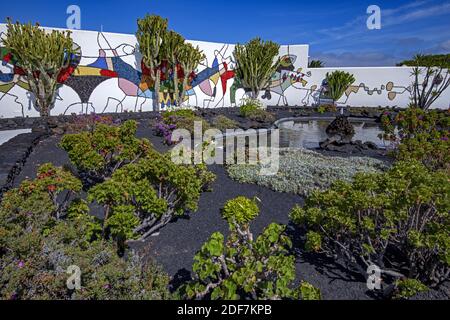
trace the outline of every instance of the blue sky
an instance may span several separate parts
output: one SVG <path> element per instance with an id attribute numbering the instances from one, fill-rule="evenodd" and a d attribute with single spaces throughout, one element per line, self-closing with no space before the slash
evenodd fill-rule
<path id="1" fill-rule="evenodd" d="M 67 18 L 66 9 L 71 4 L 79 5 L 81 9 L 82 29 L 99 30 L 102 25 L 104 31 L 124 33 L 134 33 L 136 28 L 136 19 L 146 13 L 154 13 L 169 18 L 170 27 L 189 39 L 231 43 L 244 42 L 255 36 L 273 40 L 283 44 L 310 44 L 310 58 L 322 59 L 328 66 L 390 66 L 417 53 L 450 53 L 450 1 L 434 0 L 398 1 L 376 0 L 367 1 L 333 0 L 316 0 L 312 1 L 290 0 L 279 1 L 257 0 L 216 0 L 212 1 L 162 0 L 96 0 L 46 1 L 42 0 L 26 1 L 9 1 L 3 5 L 0 18 L 4 20 L 8 16 L 23 22 L 39 22 L 42 26 L 65 27 Z M 381 30 L 368 30 L 366 26 L 367 14 L 367 7 L 374 4 L 381 8 Z"/>

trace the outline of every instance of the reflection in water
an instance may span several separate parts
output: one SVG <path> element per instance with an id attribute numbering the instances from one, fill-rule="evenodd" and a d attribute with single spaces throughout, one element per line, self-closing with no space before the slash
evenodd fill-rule
<path id="1" fill-rule="evenodd" d="M 280 147 L 303 148 L 313 149 L 319 147 L 319 143 L 327 139 L 326 129 L 330 122 L 331 121 L 317 120 L 310 120 L 308 121 L 288 121 L 284 122 L 279 125 L 280 131 Z M 355 136 L 353 137 L 353 141 L 360 140 L 363 142 L 371 141 L 381 148 L 385 148 L 386 146 L 385 142 L 378 137 L 378 136 L 382 131 L 378 124 L 371 122 L 352 122 L 355 129 Z"/>

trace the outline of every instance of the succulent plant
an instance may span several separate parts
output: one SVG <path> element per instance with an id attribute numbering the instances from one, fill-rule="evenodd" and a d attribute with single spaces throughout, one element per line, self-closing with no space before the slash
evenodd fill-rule
<path id="1" fill-rule="evenodd" d="M 279 53 L 279 45 L 271 41 L 264 41 L 259 38 L 254 38 L 244 45 L 238 44 L 236 46 L 233 54 L 236 62 L 236 76 L 246 91 L 251 93 L 251 97 L 255 99 L 258 98 L 260 91 L 268 86 L 272 76 L 276 71 L 280 64 L 280 59 L 274 60 Z"/>
<path id="2" fill-rule="evenodd" d="M 31 91 L 36 96 L 36 106 L 41 116 L 49 116 L 52 108 L 55 102 L 57 89 L 61 80 L 61 73 L 68 70 L 75 57 L 76 49 L 68 31 L 64 32 L 54 30 L 50 33 L 47 32 L 38 25 L 13 23 L 8 18 L 7 31 L 6 37 L 2 40 L 4 45 L 14 58 L 17 67 L 21 68 L 25 74 Z"/>

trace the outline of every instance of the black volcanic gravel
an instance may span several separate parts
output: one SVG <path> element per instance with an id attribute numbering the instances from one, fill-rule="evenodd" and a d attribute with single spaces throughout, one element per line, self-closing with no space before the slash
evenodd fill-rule
<path id="1" fill-rule="evenodd" d="M 295 204 L 301 204 L 303 200 L 298 195 L 275 192 L 261 186 L 246 184 L 240 184 L 232 180 L 227 176 L 225 168 L 215 165 L 209 168 L 218 176 L 212 187 L 213 191 L 202 194 L 199 204 L 199 210 L 188 219 L 181 219 L 168 225 L 161 230 L 159 235 L 150 238 L 144 243 L 139 245 L 152 257 L 174 278 L 172 282 L 174 287 L 189 277 L 194 255 L 213 232 L 219 231 L 227 235 L 228 231 L 226 222 L 221 218 L 220 211 L 227 200 L 241 195 L 260 199 L 260 214 L 252 224 L 252 229 L 255 235 L 260 233 L 267 225 L 273 222 L 289 224 L 288 214 Z M 324 299 L 369 299 L 373 298 L 367 290 L 364 279 L 354 277 L 334 263 L 321 257 L 308 255 L 298 250 L 296 267 L 297 281 L 304 280 L 309 282 L 321 290 Z M 66 153 L 57 147 L 58 137 L 52 136 L 38 144 L 30 156 L 21 173 L 16 180 L 16 185 L 26 177 L 34 178 L 37 166 L 48 161 L 59 166 L 69 163 Z M 162 144 L 161 138 L 155 137 L 147 121 L 143 121 L 139 126 L 137 135 L 151 140 L 157 150 L 165 151 L 169 148 Z M 449 299 L 450 295 L 448 284 L 438 291 L 433 291 L 420 297 L 422 298 Z M 299 233 L 289 226 L 288 231 L 291 235 L 295 244 L 299 242 Z"/>

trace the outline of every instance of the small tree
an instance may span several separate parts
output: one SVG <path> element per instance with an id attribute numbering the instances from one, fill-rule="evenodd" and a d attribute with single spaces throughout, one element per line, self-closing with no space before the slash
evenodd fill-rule
<path id="1" fill-rule="evenodd" d="M 338 103 L 337 102 L 348 88 L 355 80 L 354 75 L 343 71 L 337 70 L 333 72 L 326 74 L 326 79 L 328 86 L 328 90 L 327 95 L 332 99 L 334 104 Z"/>
<path id="2" fill-rule="evenodd" d="M 58 79 L 62 71 L 69 67 L 74 58 L 75 51 L 73 42 L 70 36 L 70 31 L 62 32 L 54 30 L 50 33 L 48 33 L 37 25 L 34 26 L 30 24 L 23 25 L 18 22 L 14 24 L 8 19 L 6 38 L 3 41 L 4 45 L 12 54 L 18 66 L 25 72 L 27 81 L 31 91 L 36 96 L 36 106 L 41 116 L 48 117 L 54 105 L 59 84 Z"/>
<path id="3" fill-rule="evenodd" d="M 136 34 L 137 40 L 139 44 L 139 49 L 143 57 L 143 63 L 149 70 L 149 75 L 154 84 L 154 101 L 155 109 L 159 111 L 160 105 L 159 95 L 161 76 L 161 69 L 160 67 L 163 60 L 163 52 L 161 52 L 162 45 L 167 32 L 168 20 L 156 15 L 146 15 L 146 17 L 142 19 L 138 19 L 138 30 Z"/>
<path id="4" fill-rule="evenodd" d="M 424 110 L 429 109 L 432 105 L 450 85 L 450 74 L 449 70 L 450 66 L 450 55 L 434 56 L 417 55 L 413 61 L 404 61 L 405 65 L 413 66 L 412 74 L 414 78 L 412 96 L 412 101 L 415 106 Z"/>
<path id="5" fill-rule="evenodd" d="M 300 298 L 310 300 L 320 299 L 320 291 L 304 281 L 298 288 L 291 288 L 290 284 L 295 280 L 295 257 L 289 254 L 291 243 L 290 239 L 284 234 L 285 227 L 274 223 L 268 226 L 258 238 L 254 239 L 249 223 L 259 214 L 259 209 L 255 201 L 244 197 L 239 197 L 227 202 L 223 210 L 223 216 L 229 224 L 230 234 L 227 241 L 220 232 L 214 233 L 197 254 L 194 258 L 193 270 L 195 274 L 195 280 L 180 289 L 184 296 L 191 299 L 202 299 L 206 298 L 215 299 L 296 299 Z"/>
<path id="6" fill-rule="evenodd" d="M 191 211 L 196 211 L 199 199 L 207 184 L 214 180 L 215 176 L 206 170 L 206 166 L 187 166 L 177 165 L 172 162 L 169 154 L 163 155 L 154 150 L 150 150 L 146 158 L 142 159 L 136 163 L 129 164 L 118 170 L 106 181 L 91 188 L 88 197 L 90 201 L 95 201 L 104 206 L 105 210 L 104 226 L 110 231 L 111 235 L 121 242 L 131 239 L 145 240 L 178 216 L 184 215 Z"/>
<path id="7" fill-rule="evenodd" d="M 271 41 L 264 41 L 259 38 L 256 38 L 243 45 L 237 44 L 233 53 L 236 64 L 236 76 L 246 91 L 251 93 L 252 98 L 257 99 L 259 95 L 260 90 L 265 89 L 269 84 L 272 76 L 276 71 L 280 64 L 280 59 L 275 60 L 275 59 L 279 53 L 279 45 Z"/>

